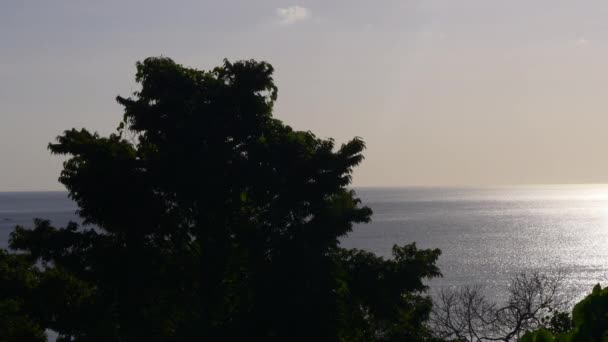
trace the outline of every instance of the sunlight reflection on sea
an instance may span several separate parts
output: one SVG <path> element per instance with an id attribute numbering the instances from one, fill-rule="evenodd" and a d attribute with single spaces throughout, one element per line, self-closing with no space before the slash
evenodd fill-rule
<path id="1" fill-rule="evenodd" d="M 479 284 L 485 287 L 488 294 L 504 298 L 505 293 L 510 277 L 519 272 L 539 271 L 549 273 L 560 271 L 565 272 L 567 284 L 576 290 L 578 296 L 589 293 L 594 284 L 606 285 L 608 269 L 608 185 L 544 185 L 536 186 L 469 188 L 360 188 L 356 190 L 366 204 L 374 210 L 373 223 L 356 226 L 351 234 L 342 240 L 343 247 L 361 248 L 388 257 L 393 244 L 403 244 L 415 241 L 422 248 L 440 248 L 443 252 L 438 262 L 444 278 L 433 280 L 430 284 L 434 289 L 467 284 Z"/>
<path id="2" fill-rule="evenodd" d="M 420 248 L 439 248 L 443 251 L 438 263 L 444 277 L 430 282 L 432 289 L 469 284 L 483 284 L 491 296 L 504 297 L 509 278 L 521 271 L 565 272 L 567 282 L 581 295 L 589 292 L 595 283 L 608 284 L 608 185 L 544 185 L 533 186 L 470 188 L 441 188 L 419 187 L 391 188 L 356 188 L 357 194 L 375 211 L 370 224 L 355 226 L 352 233 L 341 241 L 343 247 L 364 249 L 388 257 L 393 244 L 417 243 Z M 0 247 L 6 247 L 9 233 L 17 224 L 31 226 L 33 217 L 47 218 L 60 226 L 76 218 L 76 206 L 61 192 L 29 192 L 25 193 L 0 193 Z"/>

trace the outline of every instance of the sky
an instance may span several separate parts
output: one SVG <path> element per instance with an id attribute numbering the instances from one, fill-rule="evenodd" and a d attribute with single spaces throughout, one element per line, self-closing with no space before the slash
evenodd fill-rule
<path id="1" fill-rule="evenodd" d="M 339 144 L 357 135 L 367 141 L 366 159 L 353 175 L 355 186 L 381 186 L 496 185 L 546 183 L 608 183 L 608 1 L 523 0 L 499 1 L 478 0 L 288 1 L 251 0 L 217 1 L 185 0 L 162 1 L 154 0 L 55 1 L 1 0 L 0 11 L 0 191 L 62 190 L 57 180 L 63 159 L 50 155 L 45 146 L 65 129 L 85 127 L 104 135 L 114 131 L 122 115 L 122 108 L 113 100 L 118 95 L 127 96 L 138 88 L 134 80 L 135 62 L 150 56 L 167 56 L 187 66 L 210 70 L 224 59 L 261 59 L 273 63 L 279 96 L 274 115 L 296 129 L 312 131 L 322 138 L 334 137 Z"/>

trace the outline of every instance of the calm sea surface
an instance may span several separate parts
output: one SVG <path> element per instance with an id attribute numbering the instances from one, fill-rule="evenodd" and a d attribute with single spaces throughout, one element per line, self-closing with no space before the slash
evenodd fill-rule
<path id="1" fill-rule="evenodd" d="M 343 239 L 343 246 L 361 248 L 388 257 L 392 245 L 414 242 L 421 248 L 441 248 L 442 254 L 438 263 L 444 277 L 430 283 L 434 289 L 469 284 L 483 285 L 488 294 L 503 300 L 510 277 L 519 272 L 541 271 L 545 273 L 564 272 L 566 276 L 566 285 L 579 296 L 590 292 L 593 285 L 600 283 L 604 286 L 608 279 L 608 185 L 545 185 L 533 186 L 478 188 L 362 188 L 357 190 L 360 197 L 375 211 L 371 224 L 357 226 L 347 239 Z"/>
<path id="2" fill-rule="evenodd" d="M 343 247 L 360 248 L 388 257 L 393 244 L 417 243 L 420 248 L 440 248 L 442 252 L 439 264 L 444 277 L 430 283 L 433 288 L 471 284 L 484 285 L 491 294 L 502 295 L 510 277 L 519 271 L 566 272 L 568 283 L 584 292 L 588 292 L 595 283 L 608 284 L 608 185 L 560 185 L 556 186 L 533 186 L 478 188 L 357 188 L 357 193 L 374 212 L 372 223 L 356 226 L 351 234 L 342 240 Z M 8 235 L 16 224 L 31 226 L 33 217 L 47 218 L 57 225 L 63 225 L 75 217 L 76 206 L 61 192 L 32 192 L 28 193 L 0 193 L 0 247 L 6 247 Z"/>

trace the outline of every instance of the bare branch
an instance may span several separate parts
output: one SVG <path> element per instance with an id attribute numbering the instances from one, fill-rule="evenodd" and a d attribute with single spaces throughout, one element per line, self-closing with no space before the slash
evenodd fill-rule
<path id="1" fill-rule="evenodd" d="M 509 296 L 507 301 L 501 306 L 488 300 L 480 286 L 468 286 L 457 289 L 441 290 L 434 300 L 434 305 L 430 323 L 430 328 L 438 338 L 462 341 L 515 341 L 528 331 L 546 327 L 548 317 L 557 312 L 566 310 L 572 299 L 563 292 L 564 276 L 561 272 L 549 276 L 536 272 L 529 274 L 522 273 L 514 276 L 509 287 Z"/>

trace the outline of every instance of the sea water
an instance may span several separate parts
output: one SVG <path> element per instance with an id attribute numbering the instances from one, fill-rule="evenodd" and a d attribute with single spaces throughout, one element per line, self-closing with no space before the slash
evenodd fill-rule
<path id="1" fill-rule="evenodd" d="M 517 273 L 537 271 L 545 273 L 563 272 L 566 276 L 566 283 L 581 295 L 589 292 L 595 283 L 608 284 L 608 185 L 544 185 L 538 186 L 463 188 L 448 187 L 356 188 L 356 193 L 374 212 L 371 223 L 355 226 L 350 234 L 340 240 L 343 247 L 364 249 L 390 259 L 392 246 L 416 242 L 419 248 L 440 248 L 442 253 L 437 263 L 444 277 L 428 282 L 433 290 L 464 285 L 483 285 L 491 296 L 504 297 L 510 279 Z M 10 231 L 17 225 L 31 227 L 33 218 L 47 218 L 59 227 L 71 220 L 77 220 L 76 205 L 68 199 L 66 192 L 14 192 L 0 194 L 0 248 L 7 246 Z"/>
<path id="2" fill-rule="evenodd" d="M 356 226 L 351 234 L 342 240 L 343 247 L 364 249 L 389 258 L 392 246 L 416 242 L 419 248 L 440 248 L 442 253 L 437 263 L 444 277 L 429 282 L 434 290 L 446 287 L 457 287 L 465 285 L 482 285 L 486 293 L 499 301 L 506 299 L 509 282 L 517 273 L 540 272 L 546 274 L 564 273 L 564 290 L 575 291 L 570 294 L 579 297 L 590 292 L 594 284 L 601 283 L 604 287 L 608 282 L 608 185 L 545 185 L 539 186 L 465 188 L 364 188 L 356 190 L 362 200 L 374 210 L 371 224 Z"/>

